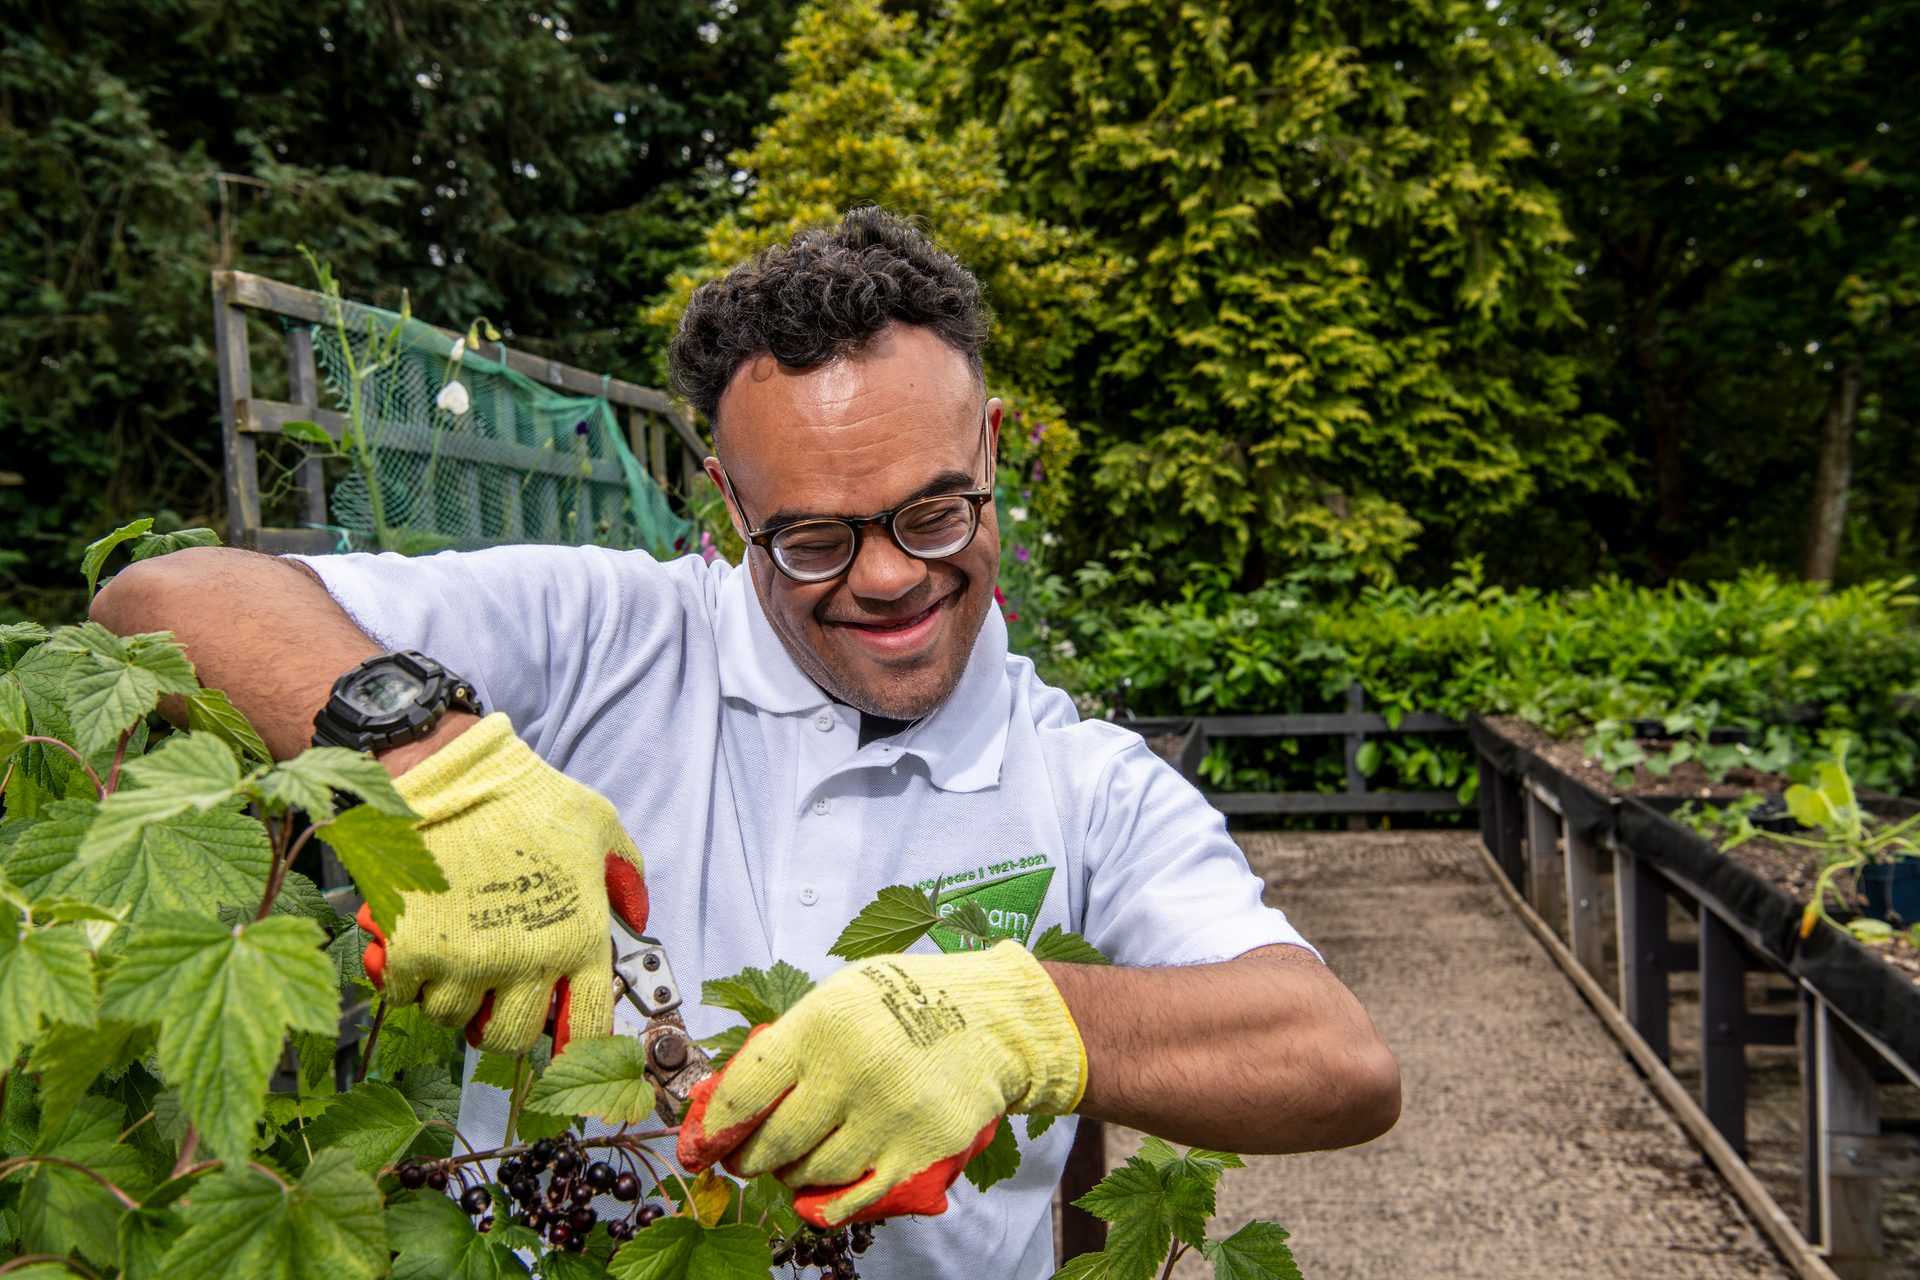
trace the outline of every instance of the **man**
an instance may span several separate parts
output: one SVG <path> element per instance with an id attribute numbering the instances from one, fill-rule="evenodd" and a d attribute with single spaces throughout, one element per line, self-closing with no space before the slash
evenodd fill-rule
<path id="1" fill-rule="evenodd" d="M 782 958 L 810 970 L 822 984 L 701 1089 L 681 1134 L 683 1161 L 782 1175 L 821 1222 L 913 1211 L 881 1233 L 862 1270 L 871 1276 L 1045 1275 L 1052 1268 L 1048 1205 L 1071 1139 L 1071 1121 L 1027 1141 L 1016 1178 L 982 1195 L 952 1178 L 1003 1112 L 1075 1112 L 1242 1153 L 1296 1151 L 1367 1141 L 1392 1126 L 1400 1107 L 1397 1067 L 1363 1011 L 1278 911 L 1271 910 L 1216 813 L 1130 732 L 1077 721 L 1070 702 L 1011 654 L 992 597 L 1000 549 L 991 469 L 1003 412 L 980 373 L 987 317 L 973 277 L 908 223 L 866 208 L 741 267 L 696 294 L 672 348 L 676 384 L 715 426 L 717 456 L 706 463 L 749 550 L 742 568 L 587 548 L 510 548 L 418 558 L 347 556 L 292 562 L 231 551 L 185 552 L 133 566 L 100 595 L 95 615 L 115 630 L 175 629 L 208 683 L 225 688 L 283 756 L 345 716 L 335 679 L 385 650 L 416 649 L 473 684 L 492 717 L 451 706 L 424 737 L 382 751 L 452 886 L 446 895 L 415 895 L 379 957 L 389 993 L 503 1051 L 528 1044 L 558 994 L 557 1038 L 607 1030 L 604 884 L 629 922 L 648 911 L 685 984 Z M 1038 965 L 1018 943 L 945 952 L 933 942 L 844 968 L 826 954 L 846 922 L 884 886 L 936 881 L 976 897 L 1022 940 L 1056 924 L 1085 933 L 1117 966 Z M 461 1125 L 476 1142 L 504 1119 L 498 1092 L 469 1085 Z M 521 895 L 511 874 L 537 865 L 542 885 Z M 730 1020 L 688 1008 L 696 1036 Z"/>

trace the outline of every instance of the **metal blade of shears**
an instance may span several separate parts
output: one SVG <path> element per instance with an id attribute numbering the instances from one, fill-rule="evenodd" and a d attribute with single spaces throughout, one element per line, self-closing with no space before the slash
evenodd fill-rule
<path id="1" fill-rule="evenodd" d="M 616 994 L 625 997 L 647 1020 L 641 1034 L 646 1056 L 646 1074 L 655 1091 L 658 1113 L 669 1126 L 679 1121 L 694 1086 L 714 1073 L 708 1055 L 693 1041 L 678 1011 L 683 998 L 660 941 L 640 934 L 630 948 L 615 947 L 614 978 Z"/>

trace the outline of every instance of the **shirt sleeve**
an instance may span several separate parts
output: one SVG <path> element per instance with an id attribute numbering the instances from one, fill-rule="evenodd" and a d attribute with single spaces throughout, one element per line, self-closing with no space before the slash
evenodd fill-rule
<path id="1" fill-rule="evenodd" d="M 1128 738 L 1110 758 L 1092 794 L 1084 857 L 1089 871 L 1083 935 L 1116 962 L 1138 965 L 1190 964 L 1229 959 L 1263 946 L 1290 943 L 1318 954 L 1280 911 L 1263 903 L 1264 886 L 1227 832 L 1224 819 L 1197 790 L 1129 731 L 1099 727 Z"/>
<path id="2" fill-rule="evenodd" d="M 364 554 L 294 557 L 311 570 L 355 622 L 384 648 L 420 650 L 473 683 L 487 710 L 507 713 L 519 734 L 545 756 L 566 755 L 566 740 L 597 712 L 592 700 L 626 688 L 644 672 L 679 677 L 690 646 L 711 646 L 711 611 L 721 574 L 694 556 L 662 564 L 646 554 L 591 547 L 509 546 L 468 553 L 445 552 L 423 557 Z"/>

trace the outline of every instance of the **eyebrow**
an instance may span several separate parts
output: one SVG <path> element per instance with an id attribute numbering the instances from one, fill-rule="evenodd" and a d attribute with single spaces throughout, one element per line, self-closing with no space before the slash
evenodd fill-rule
<path id="1" fill-rule="evenodd" d="M 946 494 L 974 491 L 977 478 L 969 473 L 954 471 L 946 471 L 892 506 L 893 511 L 914 501 Z M 849 516 L 844 513 L 801 511 L 783 507 L 761 525 L 762 530 L 813 520 L 834 519 L 858 519 L 862 516 Z"/>

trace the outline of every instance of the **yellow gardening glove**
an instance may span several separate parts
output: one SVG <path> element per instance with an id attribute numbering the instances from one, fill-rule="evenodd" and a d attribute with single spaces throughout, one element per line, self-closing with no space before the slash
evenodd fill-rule
<path id="1" fill-rule="evenodd" d="M 466 1027 L 469 1042 L 494 1053 L 519 1053 L 536 1041 L 551 1014 L 556 1054 L 572 1032 L 601 1036 L 611 1031 L 613 997 L 608 906 L 637 934 L 647 925 L 648 901 L 640 855 L 609 801 L 543 762 L 514 732 L 507 715 L 488 716 L 396 779 L 397 790 L 422 817 L 420 831 L 450 887 L 443 893 L 404 893 L 405 909 L 388 939 L 362 907 L 359 921 L 377 940 L 364 951 L 365 970 L 389 1001 L 404 1003 L 419 997 L 425 1016 L 442 1025 Z"/>
<path id="2" fill-rule="evenodd" d="M 740 1177 L 772 1172 L 797 1190 L 795 1209 L 817 1226 L 945 1210 L 947 1190 L 1006 1113 L 1068 1114 L 1078 1103 L 1087 1077 L 1084 1047 L 1063 999 L 1039 963 L 1017 942 L 1003 941 L 985 952 L 877 957 L 851 964 L 813 990 L 775 1023 L 758 1027 L 721 1073 L 697 1085 L 677 1141 L 679 1158 L 692 1171 L 722 1160 Z"/>

